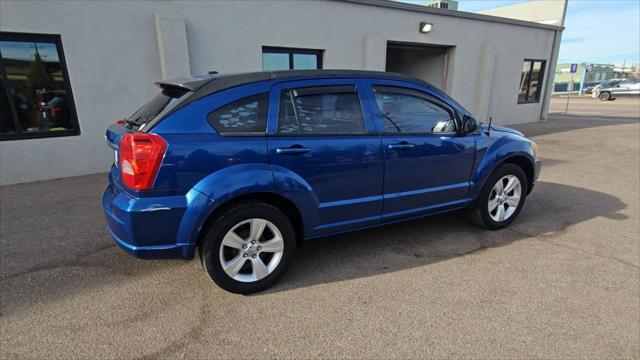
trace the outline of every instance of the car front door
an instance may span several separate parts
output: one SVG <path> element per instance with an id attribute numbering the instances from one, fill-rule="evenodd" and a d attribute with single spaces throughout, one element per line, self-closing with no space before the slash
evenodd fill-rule
<path id="1" fill-rule="evenodd" d="M 324 79 L 287 82 L 276 85 L 271 89 L 268 132 L 267 138 L 270 162 L 278 190 L 291 198 L 308 198 L 310 192 L 314 199 L 306 209 L 301 209 L 306 237 L 312 237 L 366 226 L 377 222 L 381 219 L 382 204 L 383 153 L 380 139 L 375 131 L 375 126 L 360 100 L 361 86 L 357 80 Z M 300 200 L 302 204 L 311 202 Z"/>
<path id="2" fill-rule="evenodd" d="M 417 85 L 394 81 L 369 83 L 370 106 L 374 111 L 378 129 L 382 134 L 382 142 L 384 154 L 384 165 L 383 218 L 405 217 L 441 211 L 463 206 L 470 201 L 467 197 L 469 189 L 471 172 L 474 164 L 477 134 L 459 135 L 457 130 L 461 122 L 453 106 L 449 105 L 438 93 L 426 87 L 422 88 Z"/>

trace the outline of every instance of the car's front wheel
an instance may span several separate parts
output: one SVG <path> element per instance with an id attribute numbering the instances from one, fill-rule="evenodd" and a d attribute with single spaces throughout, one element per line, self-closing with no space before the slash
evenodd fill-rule
<path id="1" fill-rule="evenodd" d="M 524 204 L 527 192 L 527 182 L 525 173 L 520 167 L 514 164 L 507 163 L 500 166 L 489 178 L 479 196 L 471 212 L 471 217 L 474 223 L 485 228 L 493 230 L 503 228 L 507 226 L 514 221 Z"/>
<path id="2" fill-rule="evenodd" d="M 233 293 L 247 294 L 263 290 L 273 285 L 282 277 L 291 263 L 296 243 L 294 229 L 288 217 L 280 210 L 269 204 L 251 201 L 239 204 L 222 213 L 208 231 L 203 240 L 200 253 L 203 266 L 214 282 L 222 288 Z"/>
<path id="3" fill-rule="evenodd" d="M 598 97 L 602 101 L 607 101 L 611 99 L 611 93 L 606 91 L 605 92 L 601 92 Z"/>

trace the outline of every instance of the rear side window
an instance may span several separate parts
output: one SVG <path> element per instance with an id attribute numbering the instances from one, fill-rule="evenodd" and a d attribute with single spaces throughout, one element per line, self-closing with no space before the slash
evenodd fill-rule
<path id="1" fill-rule="evenodd" d="M 421 92 L 409 89 L 389 87 L 374 87 L 376 101 L 383 119 L 386 133 L 449 133 L 455 131 L 455 118 L 452 110 L 448 108 L 437 100 Z"/>
<path id="2" fill-rule="evenodd" d="M 294 135 L 339 134 L 360 134 L 364 132 L 364 118 L 355 86 L 324 86 L 322 87 L 312 87 L 286 90 L 281 93 L 278 124 L 278 133 Z"/>
<path id="3" fill-rule="evenodd" d="M 266 121 L 268 105 L 268 93 L 263 93 L 238 100 L 224 106 L 214 111 L 207 116 L 208 122 L 215 128 L 217 132 L 223 135 L 254 135 L 265 134 L 266 128 Z"/>

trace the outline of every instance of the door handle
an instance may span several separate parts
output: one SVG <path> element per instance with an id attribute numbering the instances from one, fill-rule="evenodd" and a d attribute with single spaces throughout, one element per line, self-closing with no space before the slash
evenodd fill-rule
<path id="1" fill-rule="evenodd" d="M 415 146 L 414 144 L 406 143 L 400 143 L 398 144 L 392 144 L 388 145 L 388 149 L 392 150 L 403 151 L 410 150 L 415 148 Z"/>
<path id="2" fill-rule="evenodd" d="M 277 148 L 276 151 L 277 154 L 288 155 L 300 155 L 308 153 L 310 153 L 312 149 L 299 146 L 291 146 L 293 147 L 283 148 Z"/>

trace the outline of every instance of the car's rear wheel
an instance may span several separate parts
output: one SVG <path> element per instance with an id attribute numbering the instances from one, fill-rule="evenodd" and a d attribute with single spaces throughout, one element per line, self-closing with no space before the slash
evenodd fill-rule
<path id="1" fill-rule="evenodd" d="M 602 101 L 607 101 L 611 99 L 611 93 L 606 91 L 605 92 L 601 92 L 598 97 Z"/>
<path id="2" fill-rule="evenodd" d="M 222 213 L 209 229 L 201 245 L 201 258 L 203 266 L 214 282 L 225 290 L 236 293 L 247 294 L 263 290 L 277 282 L 285 273 L 291 262 L 296 245 L 294 229 L 288 217 L 276 207 L 260 202 L 246 202 L 233 207 Z"/>
<path id="3" fill-rule="evenodd" d="M 514 221 L 524 204 L 527 192 L 527 182 L 525 173 L 520 167 L 514 164 L 507 163 L 502 165 L 490 176 L 471 211 L 471 217 L 474 223 L 485 228 L 493 230 L 503 228 L 507 226 Z"/>

